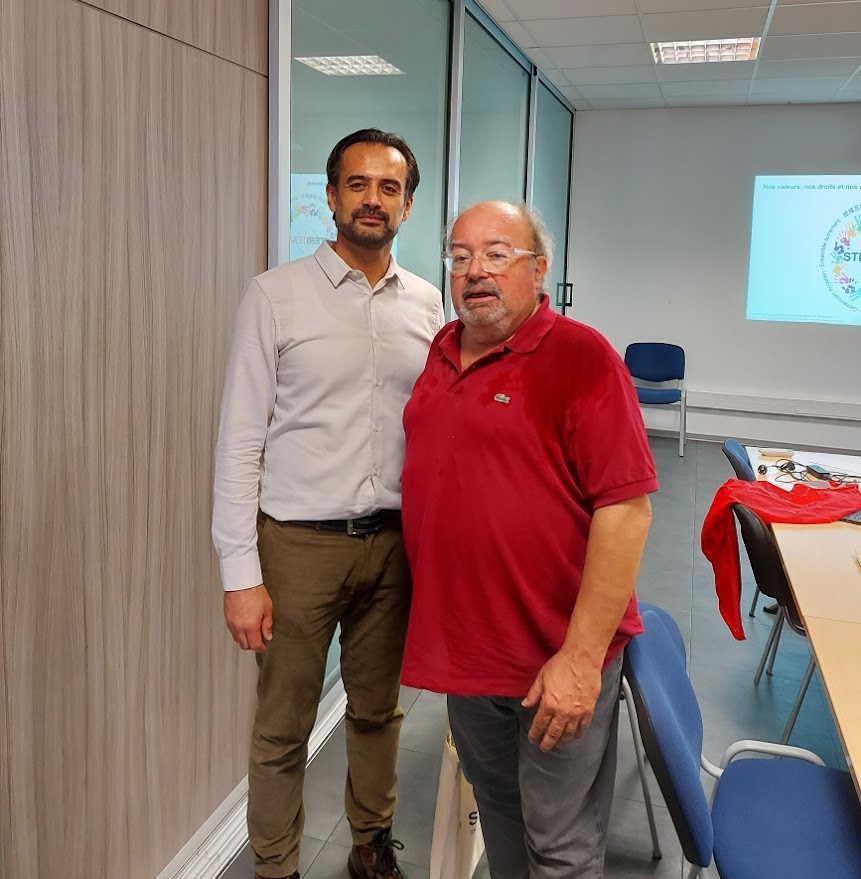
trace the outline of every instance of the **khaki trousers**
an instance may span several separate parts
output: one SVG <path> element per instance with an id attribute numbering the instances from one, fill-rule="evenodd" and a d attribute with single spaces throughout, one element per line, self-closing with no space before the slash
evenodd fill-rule
<path id="1" fill-rule="evenodd" d="M 296 872 L 304 823 L 303 790 L 309 738 L 315 722 L 324 679 L 327 653 L 338 622 L 341 626 L 341 673 L 348 700 L 346 712 L 346 741 L 348 764 L 344 805 L 356 846 L 370 842 L 376 829 L 391 827 L 396 798 L 396 764 L 399 732 L 404 714 L 399 706 L 399 682 L 411 595 L 409 572 L 399 525 L 389 524 L 376 534 L 360 537 L 281 523 L 261 513 L 258 518 L 258 544 L 264 581 L 273 601 L 273 637 L 264 654 L 258 654 L 258 702 L 252 735 L 249 771 L 248 830 L 259 876 L 279 879 Z"/>

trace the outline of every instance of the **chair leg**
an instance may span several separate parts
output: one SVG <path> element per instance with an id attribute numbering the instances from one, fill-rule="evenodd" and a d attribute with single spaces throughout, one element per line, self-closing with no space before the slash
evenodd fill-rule
<path id="1" fill-rule="evenodd" d="M 780 607 L 776 616 L 754 678 L 754 684 L 758 685 L 760 681 L 763 671 L 778 637 L 778 633 L 782 627 L 784 610 Z"/>
<path id="2" fill-rule="evenodd" d="M 785 619 L 785 611 L 781 616 L 781 625 L 777 631 L 775 640 L 772 649 L 771 655 L 766 672 L 769 676 L 773 676 L 773 671 L 779 644 L 782 634 L 784 628 L 782 624 Z"/>
<path id="3" fill-rule="evenodd" d="M 622 691 L 627 707 L 636 757 L 643 790 L 645 804 L 652 842 L 653 852 L 652 856 L 654 860 L 662 859 L 662 854 L 658 837 L 646 770 L 644 750 L 636 717 L 636 710 L 628 682 L 622 677 Z"/>
<path id="4" fill-rule="evenodd" d="M 815 658 L 811 655 L 799 692 L 781 738 L 781 744 L 787 744 L 798 715 L 805 696 L 815 670 Z"/>
<path id="5" fill-rule="evenodd" d="M 685 390 L 682 390 L 680 402 L 679 442 L 679 456 L 684 457 L 684 452 L 686 440 L 686 394 Z"/>
<path id="6" fill-rule="evenodd" d="M 749 617 L 754 617 L 758 600 L 759 594 L 760 596 L 760 591 L 758 587 L 756 587 L 751 606 L 749 612 Z"/>

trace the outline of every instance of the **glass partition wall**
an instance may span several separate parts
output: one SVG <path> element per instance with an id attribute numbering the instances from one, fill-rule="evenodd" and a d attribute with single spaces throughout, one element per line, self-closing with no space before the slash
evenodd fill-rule
<path id="1" fill-rule="evenodd" d="M 325 159 L 338 138 L 360 127 L 377 127 L 401 133 L 416 154 L 422 177 L 411 216 L 398 235 L 395 256 L 402 265 L 446 289 L 440 256 L 442 230 L 457 212 L 482 199 L 497 198 L 526 202 L 538 208 L 555 239 L 555 260 L 546 286 L 553 305 L 563 312 L 571 290 L 556 287 L 567 282 L 568 220 L 574 110 L 482 7 L 472 0 L 271 0 L 270 61 L 270 266 L 307 254 L 335 231 L 325 199 Z"/>
<path id="2" fill-rule="evenodd" d="M 403 135 L 418 159 L 421 176 L 411 215 L 395 239 L 395 257 L 400 264 L 447 291 L 441 259 L 442 230 L 457 212 L 480 200 L 498 198 L 537 206 L 555 239 L 555 258 L 546 286 L 552 305 L 565 312 L 568 224 L 573 125 L 573 110 L 485 11 L 470 0 L 270 0 L 270 266 L 313 253 L 323 239 L 334 237 L 334 226 L 325 195 L 325 164 L 330 150 L 341 137 L 359 128 L 376 127 Z M 338 682 L 339 647 L 336 638 L 327 661 L 326 692 Z"/>

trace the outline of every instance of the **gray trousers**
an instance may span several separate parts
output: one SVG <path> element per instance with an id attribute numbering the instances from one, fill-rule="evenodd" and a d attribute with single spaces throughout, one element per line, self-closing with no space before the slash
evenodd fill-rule
<path id="1" fill-rule="evenodd" d="M 520 698 L 448 696 L 448 706 L 451 729 L 465 777 L 474 786 L 492 879 L 598 879 L 603 873 L 607 828 L 614 791 L 618 713 L 621 669 L 621 655 L 605 669 L 592 724 L 582 737 L 560 745 L 544 754 L 526 738 L 536 709 L 523 709 Z"/>

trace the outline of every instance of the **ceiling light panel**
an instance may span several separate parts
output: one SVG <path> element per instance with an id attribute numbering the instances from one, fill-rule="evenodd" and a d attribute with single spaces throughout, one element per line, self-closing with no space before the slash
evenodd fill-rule
<path id="1" fill-rule="evenodd" d="M 328 76 L 359 76 L 404 75 L 403 71 L 376 55 L 354 55 L 352 56 L 321 56 L 297 57 L 294 59 Z"/>
<path id="2" fill-rule="evenodd" d="M 650 43 L 656 64 L 673 64 L 706 63 L 729 61 L 751 61 L 756 59 L 760 44 L 760 37 L 703 40 L 660 42 Z"/>

